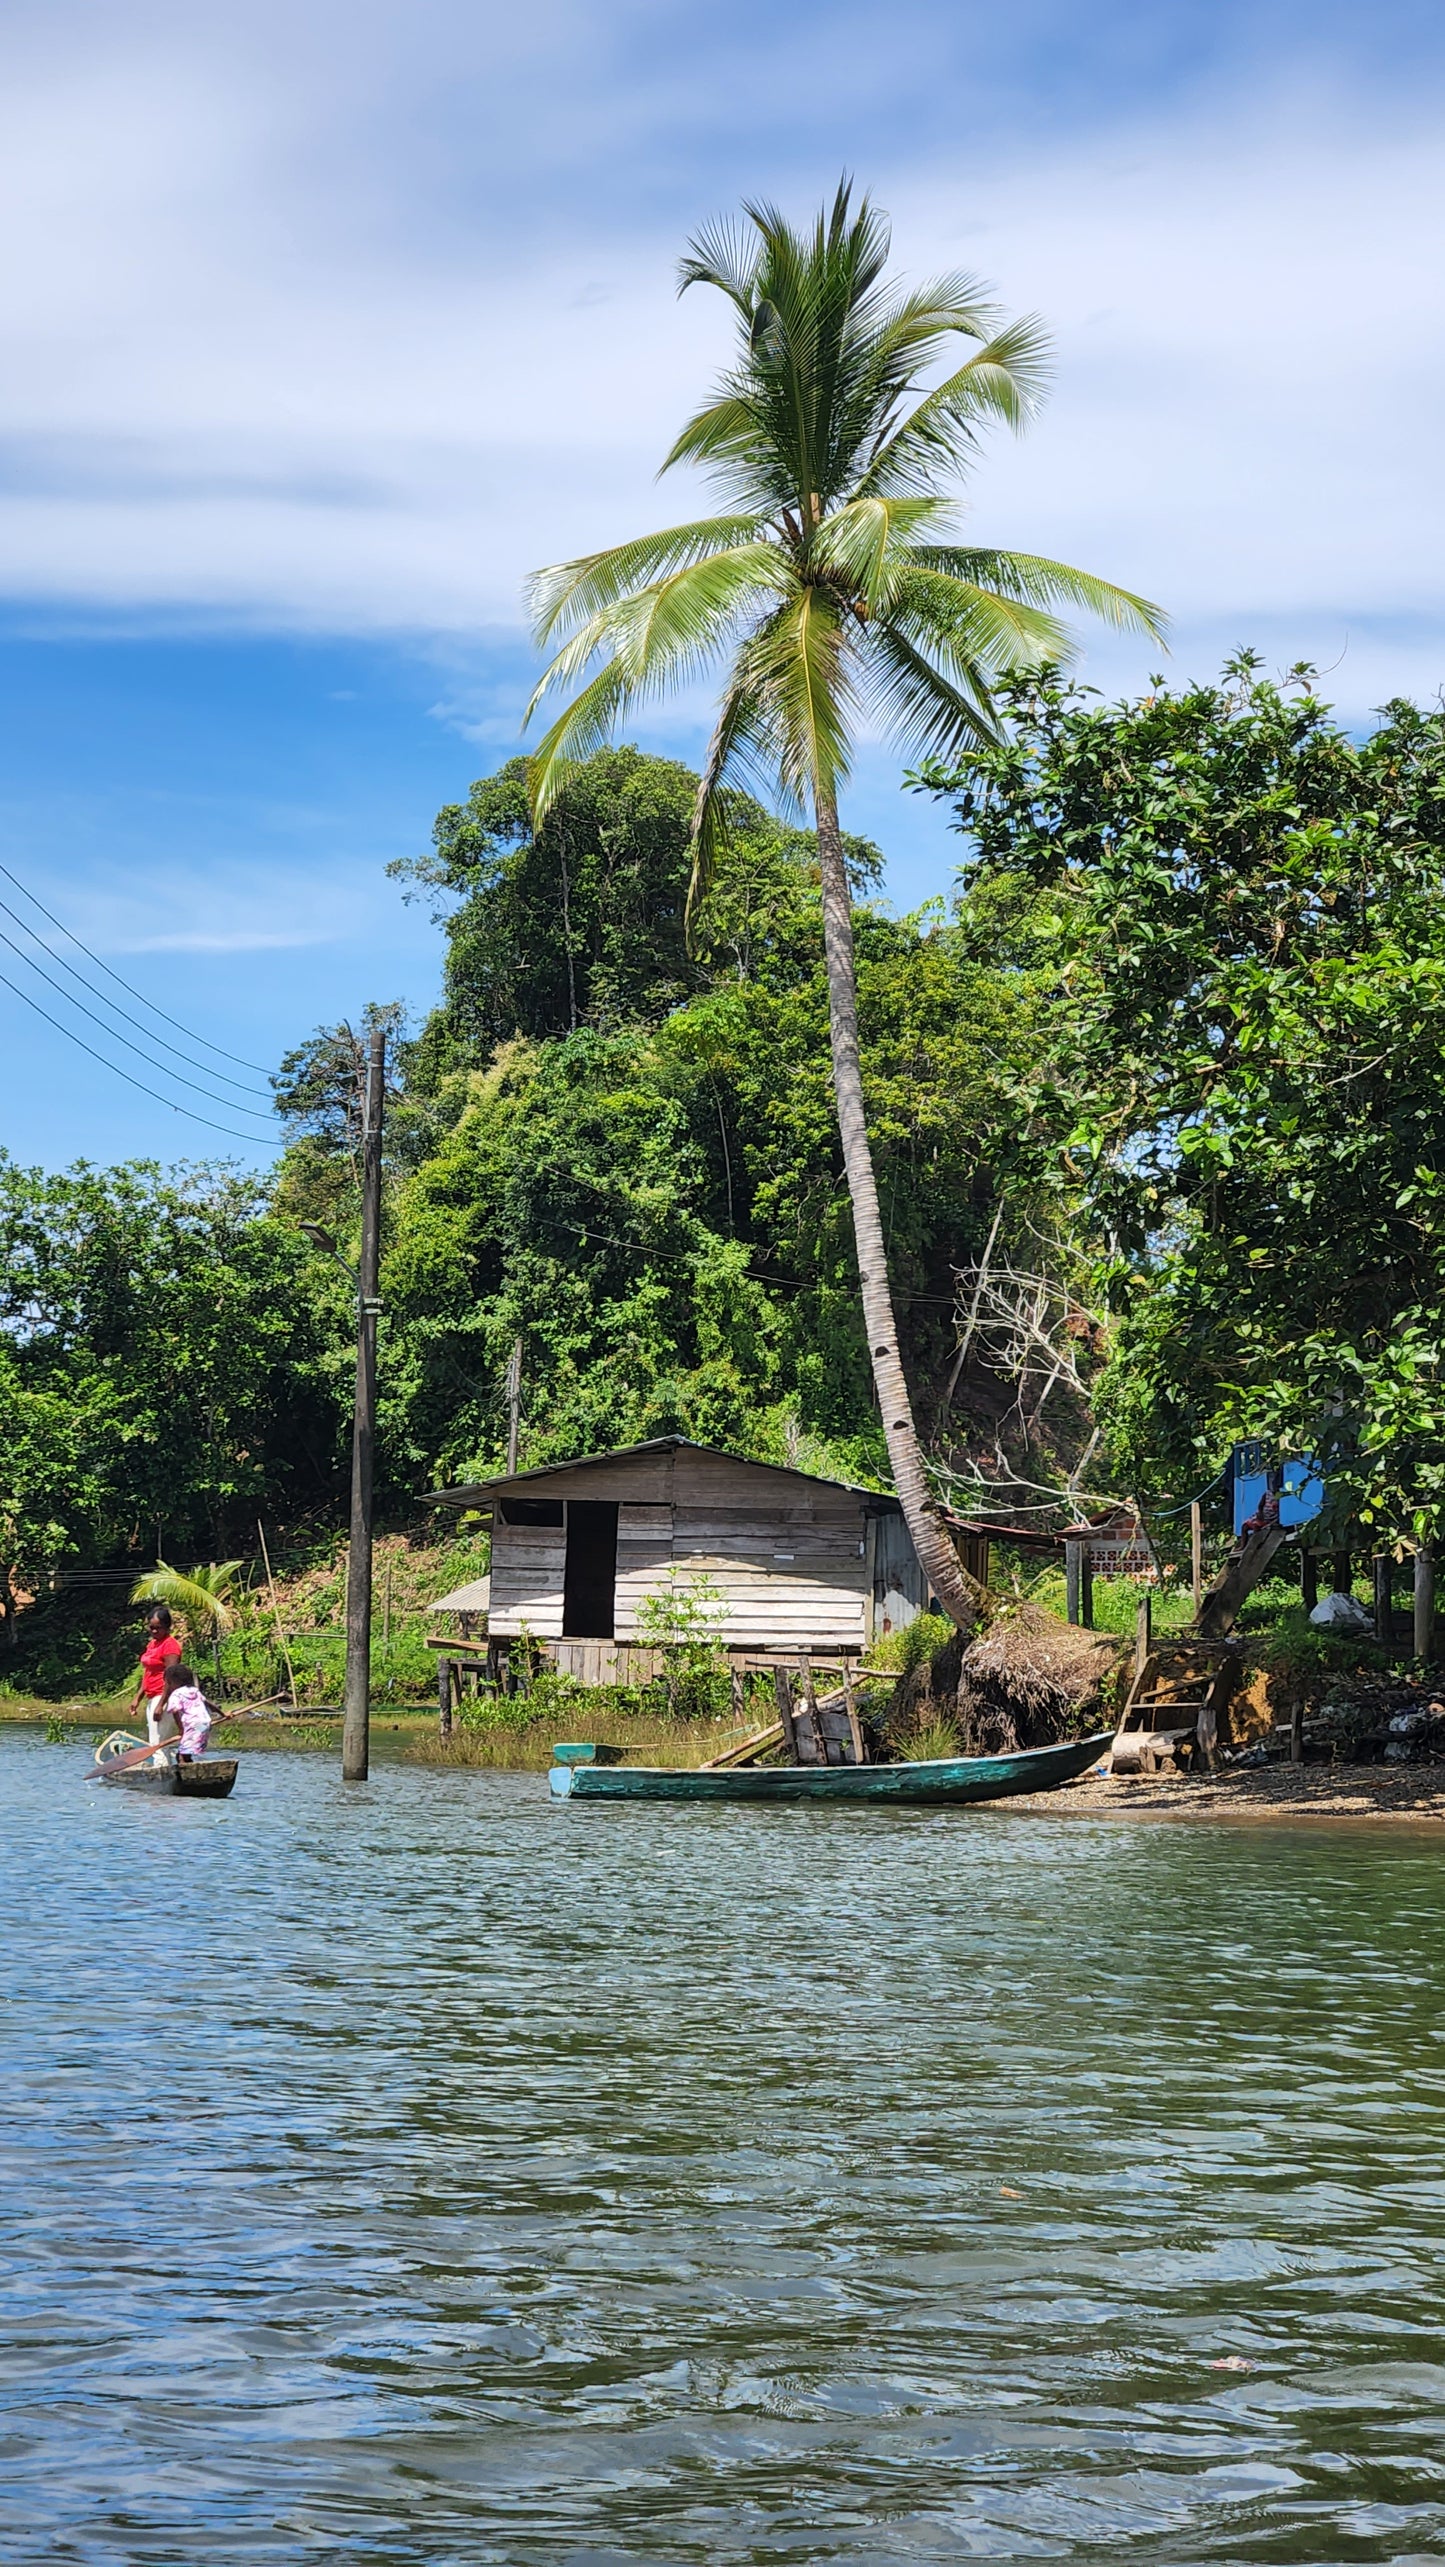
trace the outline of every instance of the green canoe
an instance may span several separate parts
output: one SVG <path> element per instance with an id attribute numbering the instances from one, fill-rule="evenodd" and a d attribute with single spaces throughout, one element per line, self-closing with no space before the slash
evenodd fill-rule
<path id="1" fill-rule="evenodd" d="M 550 1772 L 550 1790 L 557 1799 L 733 1801 L 763 1803 L 804 1801 L 908 1805 L 962 1804 L 1052 1790 L 1079 1777 L 1112 1747 L 1113 1732 L 1102 1732 L 1085 1739 L 1017 1754 L 836 1767 L 754 1766 L 718 1770 L 634 1767 L 584 1762 L 557 1764 Z"/>

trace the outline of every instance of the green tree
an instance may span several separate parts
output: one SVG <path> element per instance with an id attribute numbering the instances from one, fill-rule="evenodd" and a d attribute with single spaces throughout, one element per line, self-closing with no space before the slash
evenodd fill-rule
<path id="1" fill-rule="evenodd" d="M 1114 1346 L 1096 1395 L 1121 1483 L 1147 1494 L 1180 1494 L 1209 1478 L 1235 1435 L 1263 1435 L 1279 1452 L 1327 1455 L 1336 1506 L 1391 1542 L 1445 1533 L 1445 1101 L 1445 716 L 1394 703 L 1370 738 L 1354 740 L 1329 716 L 1305 670 L 1278 687 L 1241 653 L 1219 683 L 1107 706 L 1051 676 L 1016 687 L 1007 735 L 927 779 L 953 798 L 968 847 L 963 935 L 1029 989 L 1040 1046 L 1017 1081 L 1013 1181 L 1047 1188 L 1094 1261 L 1094 1286 L 1115 1314 Z"/>
<path id="2" fill-rule="evenodd" d="M 294 1517 L 335 1500 L 341 1481 L 345 1351 L 332 1343 L 329 1305 L 314 1300 L 306 1246 L 271 1213 L 264 1184 L 206 1170 L 169 1180 L 148 1164 L 100 1171 L 82 1165 L 58 1176 L 20 1168 L 0 1155 L 0 1403 L 11 1432 L 0 1433 L 0 1522 L 10 1521 L 13 1557 L 33 1569 L 140 1548 L 221 1551 L 228 1531 L 250 1530 L 259 1507 Z"/>
<path id="3" fill-rule="evenodd" d="M 437 817 L 432 855 L 391 865 L 390 872 L 459 902 L 437 908 L 448 937 L 443 1001 L 413 1065 L 413 1086 L 462 1061 L 473 1066 L 514 1035 L 546 1040 L 580 1028 L 656 1021 L 709 981 L 708 959 L 687 940 L 687 906 L 692 863 L 691 826 L 699 779 L 682 765 L 626 746 L 598 751 L 568 772 L 544 820 L 534 830 L 527 795 L 528 762 L 521 757 L 473 784 L 466 803 L 447 806 Z M 736 927 L 761 924 L 756 905 L 764 883 L 786 890 L 786 874 L 817 864 L 812 839 L 782 826 L 747 795 L 732 795 L 728 880 Z M 866 841 L 847 839 L 845 849 L 855 881 L 871 879 L 882 861 Z M 288 1069 L 330 1040 L 325 1029 L 288 1059 Z"/>
<path id="4" fill-rule="evenodd" d="M 434 1143 L 390 1201 L 383 1289 L 389 1315 L 381 1447 L 398 1491 L 436 1467 L 455 1477 L 492 1466 L 504 1446 L 502 1380 L 513 1341 L 524 1340 L 524 1452 L 531 1461 L 674 1429 L 780 1461 L 810 1450 L 817 1465 L 876 1482 L 888 1467 L 872 1397 L 828 1064 L 828 996 L 816 862 L 779 839 L 770 854 L 729 848 L 699 922 L 698 968 L 709 984 L 663 1019 L 501 1046 L 487 1063 L 444 1070 L 430 1095 Z M 940 913 L 895 920 L 863 904 L 855 914 L 860 1032 L 881 1198 L 909 1358 L 928 1396 L 948 1375 L 955 1266 L 981 1249 L 996 1210 L 992 1173 L 1032 1036 L 1026 1017 L 991 967 L 968 956 Z M 424 1036 L 412 1067 L 433 1059 Z"/>
<path id="5" fill-rule="evenodd" d="M 943 754 L 993 733 L 992 688 L 1001 675 L 1060 655 L 1059 606 L 1083 607 L 1117 624 L 1158 631 L 1158 613 L 1144 601 L 1053 561 L 960 543 L 951 493 L 987 423 L 1023 424 L 1043 379 L 1043 334 L 1031 320 L 1004 325 L 975 282 L 955 275 L 908 294 L 888 282 L 889 227 L 845 183 L 811 232 L 794 230 L 769 206 L 749 206 L 747 232 L 720 225 L 698 237 L 681 266 L 681 286 L 710 285 L 729 298 L 739 326 L 739 355 L 714 396 L 685 426 L 666 463 L 699 465 L 718 483 L 726 511 L 540 573 L 532 586 L 539 639 L 559 645 L 536 694 L 586 681 L 543 738 L 528 775 L 534 827 L 543 825 L 573 768 L 601 744 L 626 705 L 691 681 L 703 666 L 726 659 L 722 700 L 691 827 L 697 890 L 706 889 L 727 824 L 728 778 L 762 770 L 814 816 L 821 873 L 834 1094 L 851 1201 L 868 1342 L 893 1478 L 919 1558 L 955 1620 L 968 1623 L 975 1608 L 924 1469 L 900 1349 L 862 1087 L 852 912 L 838 813 L 855 724 L 864 710 L 916 750 Z M 976 344 L 967 361 L 925 389 L 932 363 L 961 337 Z"/>

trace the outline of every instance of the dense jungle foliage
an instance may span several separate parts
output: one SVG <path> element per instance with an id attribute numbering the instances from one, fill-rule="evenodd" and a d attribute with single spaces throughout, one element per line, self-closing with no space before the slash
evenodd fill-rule
<path id="1" fill-rule="evenodd" d="M 1244 658 L 1219 683 L 1110 705 L 1050 678 L 1015 690 L 1001 743 L 916 781 L 954 804 L 963 838 L 958 899 L 898 920 L 876 898 L 878 851 L 852 841 L 866 1086 L 900 1316 L 924 1434 L 953 1488 L 993 1487 L 1020 1504 L 1082 1464 L 1085 1492 L 1179 1499 L 1211 1477 L 1238 1432 L 1330 1454 L 1340 1497 L 1387 1540 L 1443 1529 L 1445 1390 L 1442 1386 L 1445 722 L 1396 704 L 1363 742 L 1334 723 L 1305 678 L 1274 687 Z M 672 1430 L 866 1479 L 883 1476 L 831 1100 L 817 872 L 811 839 L 737 796 L 725 861 L 690 946 L 683 927 L 694 778 L 680 765 L 622 748 L 594 757 L 534 838 L 517 761 L 442 814 L 411 888 L 438 903 L 446 936 L 442 996 L 424 1025 L 393 1028 L 383 1275 L 381 1501 L 401 1521 L 429 1486 L 497 1465 L 505 1449 L 505 1367 L 520 1339 L 526 1461 Z M 334 1527 L 344 1510 L 353 1308 L 347 1279 L 298 1229 L 308 1219 L 354 1236 L 358 1027 L 323 1027 L 288 1056 L 275 1082 L 288 1144 L 274 1180 L 140 1166 L 49 1175 L 0 1164 L 0 1601 L 61 1566 L 110 1558 L 210 1558 L 250 1546 L 258 1512 L 279 1528 Z"/>
<path id="2" fill-rule="evenodd" d="M 1278 687 L 1243 653 L 1220 684 L 1109 706 L 1051 680 L 1014 689 L 1006 738 L 929 782 L 952 795 L 968 848 L 959 928 L 964 950 L 1031 990 L 1035 1050 L 1017 1092 L 1016 1152 L 1000 1183 L 1048 1189 L 1109 1325 L 1110 1351 L 1094 1401 L 1116 1481 L 1149 1497 L 1208 1479 L 1233 1435 L 1258 1434 L 1279 1453 L 1314 1452 L 1328 1462 L 1334 1515 L 1390 1543 L 1445 1531 L 1445 716 L 1396 701 L 1362 743 L 1339 729 L 1303 669 Z"/>

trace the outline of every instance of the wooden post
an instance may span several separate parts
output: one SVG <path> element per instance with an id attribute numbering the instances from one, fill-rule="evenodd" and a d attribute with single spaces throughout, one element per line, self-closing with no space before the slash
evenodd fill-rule
<path id="1" fill-rule="evenodd" d="M 1089 1544 L 1081 1539 L 1066 1542 L 1066 1581 L 1067 1615 L 1069 1622 L 1087 1628 L 1093 1628 L 1092 1593 L 1092 1567 Z"/>
<path id="2" fill-rule="evenodd" d="M 1192 1601 L 1193 1616 L 1196 1622 L 1201 1608 L 1204 1584 L 1203 1569 L 1202 1516 L 1200 1503 L 1194 1500 L 1190 1507 Z"/>
<path id="3" fill-rule="evenodd" d="M 1335 1592 L 1349 1595 L 1351 1586 L 1351 1553 L 1347 1550 L 1337 1550 L 1332 1557 L 1332 1585 Z"/>
<path id="4" fill-rule="evenodd" d="M 1303 1606 L 1307 1613 L 1312 1612 L 1318 1601 L 1318 1566 L 1316 1554 L 1306 1548 L 1301 1551 L 1301 1590 Z"/>
<path id="5" fill-rule="evenodd" d="M 444 1654 L 438 1657 L 439 1735 L 443 1740 L 450 1736 L 452 1731 L 452 1663 Z"/>
<path id="6" fill-rule="evenodd" d="M 864 1738 L 857 1712 L 849 1663 L 845 1656 L 842 1666 L 842 1684 L 854 1758 L 859 1766 L 866 1761 Z"/>
<path id="7" fill-rule="evenodd" d="M 1380 1643 L 1388 1645 L 1392 1637 L 1392 1603 L 1393 1559 L 1388 1553 L 1375 1555 L 1373 1562 L 1373 1584 L 1375 1636 Z"/>
<path id="8" fill-rule="evenodd" d="M 523 1339 L 519 1334 L 514 1341 L 509 1358 L 506 1379 L 506 1394 L 508 1414 L 507 1471 L 509 1476 L 514 1476 L 518 1470 L 519 1452 L 523 1349 Z"/>
<path id="9" fill-rule="evenodd" d="M 358 1292 L 358 1317 L 350 1540 L 346 1608 L 346 1673 L 342 1751 L 342 1779 L 365 1780 L 369 1769 L 369 1716 L 372 1584 L 373 1487 L 383 1114 L 384 1104 L 385 1033 L 379 1029 L 372 1032 L 368 1059 L 362 1173 L 362 1221 Z"/>
<path id="10" fill-rule="evenodd" d="M 1146 1594 L 1140 1602 L 1137 1614 L 1134 1671 L 1135 1686 L 1141 1683 L 1152 1648 L 1152 1595 Z"/>
<path id="11" fill-rule="evenodd" d="M 1415 1553 L 1413 1611 L 1413 1648 L 1416 1659 L 1429 1660 L 1434 1656 L 1435 1632 L 1435 1568 L 1433 1548 L 1424 1544 Z"/>
<path id="12" fill-rule="evenodd" d="M 789 1760 L 796 1765 L 799 1761 L 794 1721 L 791 1683 L 786 1669 L 780 1666 L 773 1670 L 773 1680 L 779 1720 L 782 1727 L 784 1744 Z"/>
<path id="13" fill-rule="evenodd" d="M 1297 1697 L 1292 1708 L 1290 1758 L 1292 1764 L 1299 1765 L 1303 1763 L 1303 1733 L 1304 1705 L 1302 1697 Z"/>

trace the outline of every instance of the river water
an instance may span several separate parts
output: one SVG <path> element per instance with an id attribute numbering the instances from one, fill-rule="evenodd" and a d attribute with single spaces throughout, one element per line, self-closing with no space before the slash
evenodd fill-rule
<path id="1" fill-rule="evenodd" d="M 363 2561 L 398 2567 L 628 2567 L 635 2561 L 918 2567 L 985 2557 L 1154 2563 L 1427 2561 L 1445 2548 L 1443 1839 L 1381 1828 L 1136 1824 L 1030 1815 L 549 1805 L 543 1778 L 393 1767 L 346 1791 L 326 1758 L 252 1755 L 231 1803 L 184 1805 L 82 1787 L 85 1750 L 0 1738 L 4 2165 L 0 2321 L 0 2558 L 93 2563 Z"/>

